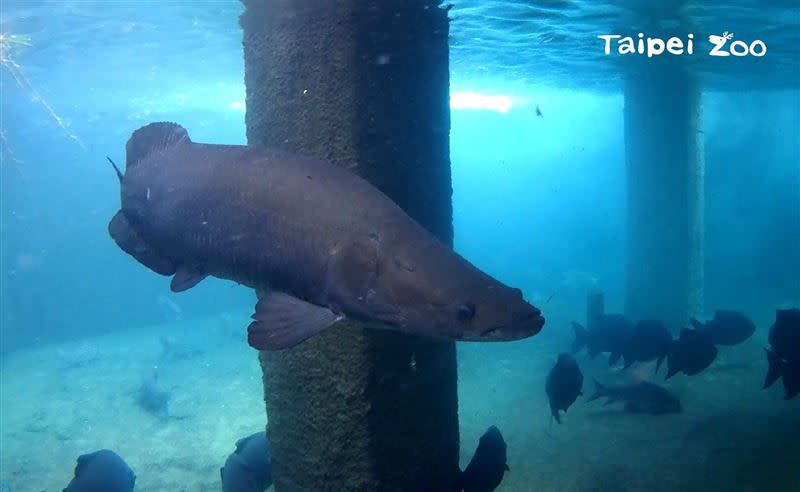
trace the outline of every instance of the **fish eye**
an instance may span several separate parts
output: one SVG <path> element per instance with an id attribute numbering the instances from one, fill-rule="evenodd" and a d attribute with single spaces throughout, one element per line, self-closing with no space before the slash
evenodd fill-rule
<path id="1" fill-rule="evenodd" d="M 475 306 L 472 302 L 467 302 L 460 305 L 457 310 L 457 318 L 461 321 L 468 321 L 473 319 L 475 315 Z"/>

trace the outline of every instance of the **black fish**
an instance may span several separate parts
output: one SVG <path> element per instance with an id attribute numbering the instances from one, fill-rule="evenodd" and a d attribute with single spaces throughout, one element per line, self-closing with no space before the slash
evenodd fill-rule
<path id="1" fill-rule="evenodd" d="M 586 328 L 573 321 L 573 326 L 575 333 L 575 338 L 572 345 L 572 353 L 577 353 L 585 346 L 590 357 L 594 358 L 598 353 L 610 352 L 609 365 L 615 364 L 621 356 L 628 340 L 633 332 L 633 324 L 621 314 L 604 314 L 594 319 L 590 320 Z"/>
<path id="2" fill-rule="evenodd" d="M 718 352 L 710 337 L 706 334 L 687 328 L 683 328 L 678 339 L 673 341 L 670 347 L 667 362 L 668 371 L 666 379 L 668 379 L 678 372 L 682 372 L 687 375 L 695 375 L 709 367 L 716 357 Z"/>
<path id="3" fill-rule="evenodd" d="M 260 293 L 248 332 L 248 344 L 260 350 L 278 350 L 295 346 L 346 317 L 407 333 L 452 340 L 503 341 L 529 337 L 539 332 L 545 321 L 539 310 L 525 301 L 520 290 L 505 285 L 473 266 L 412 219 L 390 199 L 366 181 L 343 168 L 321 160 L 253 146 L 193 143 L 185 129 L 176 123 L 151 123 L 135 131 L 126 144 L 126 174 L 116 171 L 121 183 L 121 209 L 109 223 L 109 233 L 119 247 L 154 272 L 172 277 L 171 289 L 176 292 L 188 290 L 208 276 L 237 281 Z"/>
<path id="4" fill-rule="evenodd" d="M 717 310 L 713 319 L 703 323 L 694 318 L 689 319 L 693 326 L 697 331 L 707 334 L 715 345 L 736 345 L 742 343 L 755 333 L 756 328 L 755 324 L 745 315 L 737 311 L 723 310 Z"/>
<path id="5" fill-rule="evenodd" d="M 502 481 L 505 472 L 509 470 L 506 462 L 507 458 L 507 446 L 500 432 L 497 427 L 491 426 L 479 440 L 479 444 L 469 464 L 464 471 L 460 473 L 455 487 L 455 492 L 490 492 L 496 489 Z"/>
<path id="6" fill-rule="evenodd" d="M 92 453 L 79 456 L 73 478 L 62 492 L 133 492 L 135 483 L 135 474 L 120 456 L 110 450 L 104 449 Z"/>
<path id="7" fill-rule="evenodd" d="M 582 393 L 583 375 L 574 357 L 565 353 L 559 355 L 558 360 L 547 376 L 545 389 L 549 402 L 552 415 L 558 423 L 561 423 L 559 412 L 561 410 L 566 411 Z"/>
<path id="8" fill-rule="evenodd" d="M 624 411 L 632 413 L 641 413 L 655 415 L 671 413 L 678 413 L 682 411 L 680 400 L 666 389 L 658 385 L 644 381 L 631 385 L 616 387 L 606 387 L 595 380 L 596 392 L 586 401 L 592 401 L 602 397 L 607 397 L 606 405 L 615 402 L 625 402 Z"/>
<path id="9" fill-rule="evenodd" d="M 224 466 L 220 470 L 223 492 L 262 492 L 272 485 L 270 446 L 266 436 L 266 432 L 262 431 L 236 441 L 236 449 L 227 459 Z"/>
<path id="10" fill-rule="evenodd" d="M 663 323 L 657 320 L 642 320 L 637 322 L 630 337 L 625 344 L 623 351 L 625 369 L 635 362 L 645 362 L 653 360 L 657 360 L 656 371 L 657 372 L 664 359 L 668 354 L 672 340 L 672 336 L 670 332 Z"/>
<path id="11" fill-rule="evenodd" d="M 771 348 L 766 349 L 768 364 L 768 371 L 765 379 L 764 388 L 770 387 L 779 377 L 783 381 L 785 393 L 785 399 L 790 399 L 800 393 L 800 309 L 777 309 L 776 314 L 776 319 L 770 329 L 768 340 Z"/>

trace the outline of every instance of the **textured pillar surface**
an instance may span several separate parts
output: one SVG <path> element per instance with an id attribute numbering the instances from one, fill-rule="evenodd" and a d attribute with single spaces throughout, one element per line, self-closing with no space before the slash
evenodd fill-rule
<path id="1" fill-rule="evenodd" d="M 790 279 L 794 277 L 794 283 L 789 285 L 789 305 L 800 306 L 800 140 L 795 138 L 790 155 L 788 178 L 790 182 L 789 215 L 789 223 L 787 227 L 788 245 L 788 275 Z M 794 109 L 791 126 L 793 135 L 800 133 L 800 94 L 794 92 L 790 97 L 790 103 Z"/>
<path id="2" fill-rule="evenodd" d="M 704 164 L 701 93 L 697 84 L 680 63 L 669 60 L 649 59 L 629 69 L 625 83 L 625 107 L 624 111 L 628 204 L 626 313 L 634 319 L 653 318 L 662 320 L 674 331 L 685 325 L 689 316 L 699 315 L 703 307 L 703 188 Z"/>
<path id="3" fill-rule="evenodd" d="M 604 294 L 599 291 L 592 291 L 587 294 L 586 317 L 586 327 L 591 328 L 595 320 L 605 314 Z"/>
<path id="4" fill-rule="evenodd" d="M 242 0 L 246 8 L 241 18 L 244 36 L 247 142 L 313 155 L 347 168 L 369 180 L 446 243 L 452 244 L 452 217 L 449 148 L 448 15 L 432 0 Z M 455 344 L 369 329 L 344 321 L 293 349 L 261 354 L 276 491 L 371 490 L 447 490 L 459 458 Z"/>

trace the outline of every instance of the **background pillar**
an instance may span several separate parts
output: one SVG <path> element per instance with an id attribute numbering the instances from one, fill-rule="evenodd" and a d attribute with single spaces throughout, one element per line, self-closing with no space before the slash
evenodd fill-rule
<path id="1" fill-rule="evenodd" d="M 702 125 L 702 104 L 699 86 L 681 63 L 670 60 L 647 59 L 628 70 L 624 88 L 625 107 L 624 113 L 628 203 L 626 314 L 634 319 L 651 318 L 662 320 L 674 333 L 687 324 L 689 316 L 700 315 L 703 308 L 703 256 L 704 244 L 703 195 L 704 159 Z"/>
<path id="2" fill-rule="evenodd" d="M 433 0 L 242 0 L 246 8 L 241 18 L 244 46 L 248 142 L 313 155 L 347 168 L 369 180 L 446 243 L 452 244 L 452 217 L 449 146 L 448 14 Z M 291 350 L 261 354 L 276 490 L 447 490 L 459 461 L 456 355 L 454 343 L 365 329 L 353 323 L 341 323 Z"/>

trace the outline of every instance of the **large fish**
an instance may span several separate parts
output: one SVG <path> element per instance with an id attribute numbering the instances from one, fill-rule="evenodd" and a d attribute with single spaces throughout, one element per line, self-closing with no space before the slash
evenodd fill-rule
<path id="1" fill-rule="evenodd" d="M 233 280 L 257 290 L 259 297 L 248 332 L 249 345 L 261 350 L 276 350 L 292 347 L 346 317 L 403 332 L 453 340 L 494 341 L 521 339 L 539 333 L 545 321 L 539 310 L 525 301 L 520 290 L 508 287 L 469 263 L 413 220 L 385 195 L 353 173 L 324 161 L 260 147 L 193 143 L 184 129 L 176 123 L 152 123 L 135 131 L 126 145 L 126 174 L 116 169 L 121 182 L 121 209 L 109 223 L 109 232 L 119 247 L 155 272 L 172 277 L 171 290 L 178 292 L 191 288 L 207 276 Z"/>

